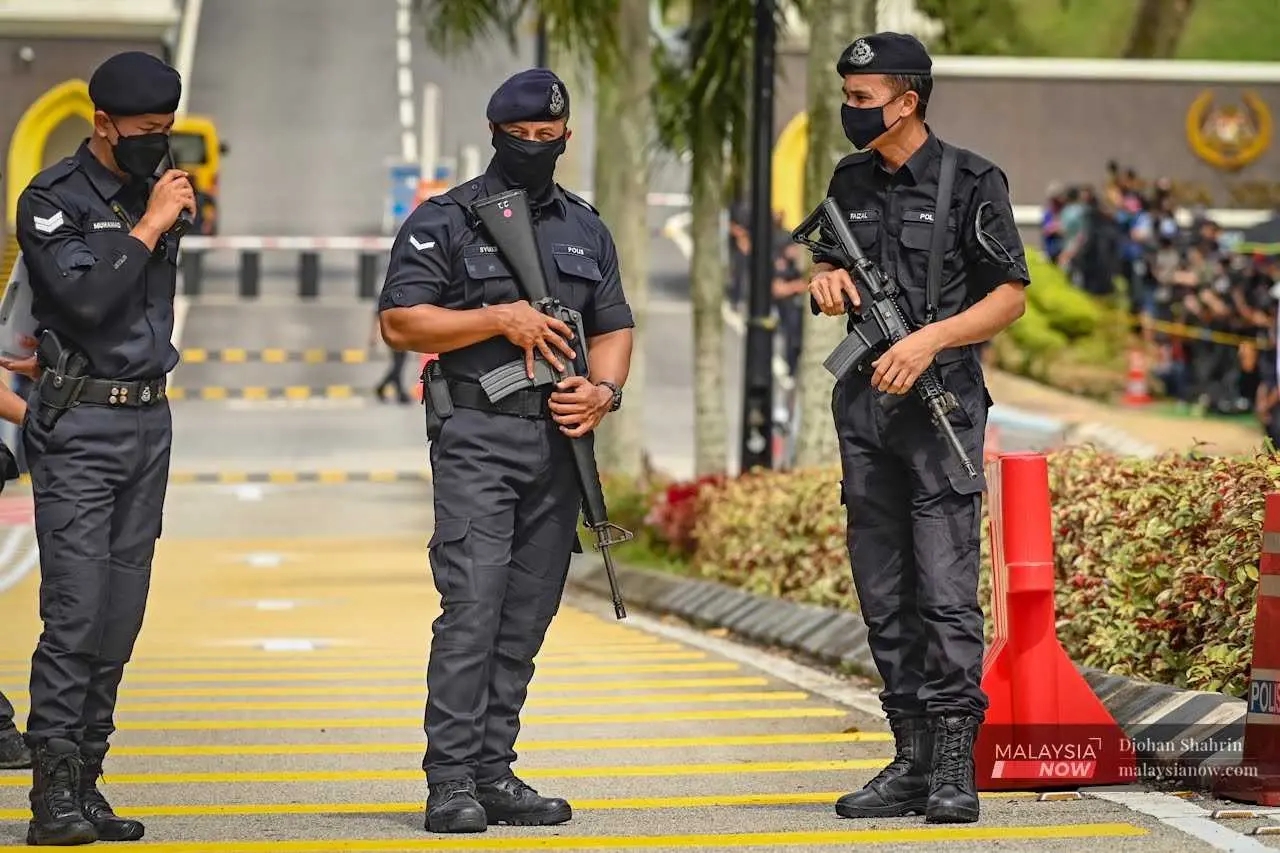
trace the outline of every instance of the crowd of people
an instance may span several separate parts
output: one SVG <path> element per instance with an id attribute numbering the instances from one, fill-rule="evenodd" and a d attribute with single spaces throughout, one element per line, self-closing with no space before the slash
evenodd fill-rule
<path id="1" fill-rule="evenodd" d="M 1201 211 L 1192 213 L 1190 223 L 1179 223 L 1172 183 L 1167 178 L 1147 183 L 1132 168 L 1122 169 L 1112 161 L 1101 193 L 1091 186 L 1051 187 L 1041 225 L 1043 249 L 1078 288 L 1097 296 L 1115 296 L 1121 286 L 1151 358 L 1150 372 L 1166 395 L 1194 411 L 1228 414 L 1256 411 L 1266 425 L 1276 400 L 1277 281 L 1280 277 L 1277 258 L 1236 253 L 1224 239 L 1223 229 Z"/>

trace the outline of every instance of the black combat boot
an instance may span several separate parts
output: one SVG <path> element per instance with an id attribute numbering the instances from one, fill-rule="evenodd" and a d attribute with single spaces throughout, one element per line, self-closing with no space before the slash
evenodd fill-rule
<path id="1" fill-rule="evenodd" d="M 932 764 L 933 737 L 930 717 L 907 717 L 894 720 L 890 724 L 895 736 L 895 756 L 891 763 L 861 789 L 841 797 L 836 804 L 836 812 L 840 817 L 853 818 L 894 817 L 925 813 L 929 793 L 929 775 Z"/>
<path id="2" fill-rule="evenodd" d="M 473 781 L 468 779 L 429 784 L 429 796 L 426 803 L 425 827 L 428 831 L 438 833 L 458 833 L 485 832 L 488 824 L 485 811 L 476 798 L 476 789 Z"/>
<path id="3" fill-rule="evenodd" d="M 79 792 L 81 807 L 84 815 L 94 826 L 100 841 L 136 841 L 143 837 L 146 828 L 140 821 L 117 817 L 104 796 L 96 786 L 97 779 L 103 776 L 103 761 L 108 750 L 107 743 L 82 743 L 81 750 L 83 768 L 80 778 Z"/>
<path id="4" fill-rule="evenodd" d="M 930 823 L 973 823 L 979 819 L 979 802 L 976 790 L 974 758 L 974 749 L 980 722 L 976 717 L 963 715 L 944 715 L 936 719 L 932 777 L 925 820 Z"/>
<path id="5" fill-rule="evenodd" d="M 15 728 L 10 728 L 4 731 L 0 731 L 0 770 L 25 769 L 32 767 L 32 755 L 20 733 Z"/>
<path id="6" fill-rule="evenodd" d="M 547 826 L 565 823 L 572 818 L 572 808 L 564 799 L 541 797 L 537 791 L 514 776 L 509 776 L 495 782 L 478 786 L 477 798 L 485 810 L 489 824 L 502 824 L 516 826 Z"/>
<path id="7" fill-rule="evenodd" d="M 93 843 L 98 837 L 93 825 L 82 812 L 77 794 L 80 781 L 82 762 L 77 744 L 67 740 L 55 738 L 35 745 L 33 749 L 33 786 L 30 793 L 30 799 L 33 817 L 29 825 L 27 844 L 35 846 L 69 846 Z"/>

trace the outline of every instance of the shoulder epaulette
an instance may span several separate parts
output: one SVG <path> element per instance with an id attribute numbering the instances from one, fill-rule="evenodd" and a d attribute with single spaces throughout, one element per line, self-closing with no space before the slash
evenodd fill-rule
<path id="1" fill-rule="evenodd" d="M 868 151 L 857 152 L 847 155 L 838 162 L 835 168 L 837 171 L 850 166 L 859 165 L 868 161 L 872 156 L 873 152 Z"/>
<path id="2" fill-rule="evenodd" d="M 995 164 L 986 158 L 970 150 L 955 146 L 957 153 L 957 163 L 960 168 L 975 176 L 979 176 L 995 168 Z"/>
<path id="3" fill-rule="evenodd" d="M 38 173 L 30 182 L 30 186 L 45 189 L 50 188 L 63 180 L 73 173 L 77 167 L 77 161 L 72 156 L 61 160 Z"/>
<path id="4" fill-rule="evenodd" d="M 584 199 L 560 186 L 561 191 L 567 199 L 586 209 L 598 217 L 600 215 L 598 210 Z"/>

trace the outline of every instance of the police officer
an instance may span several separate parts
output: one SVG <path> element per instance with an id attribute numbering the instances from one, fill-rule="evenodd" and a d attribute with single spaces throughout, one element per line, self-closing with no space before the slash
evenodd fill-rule
<path id="1" fill-rule="evenodd" d="M 179 360 L 172 338 L 180 216 L 195 214 L 194 191 L 186 174 L 172 169 L 153 179 L 165 158 L 182 86 L 176 71 L 151 55 L 131 51 L 108 58 L 93 74 L 88 89 L 94 105 L 93 134 L 74 154 L 38 174 L 19 197 L 16 234 L 30 273 L 42 373 L 29 401 L 23 436 L 32 480 L 41 567 L 40 610 L 44 628 L 33 656 L 27 740 L 35 755 L 28 844 L 58 845 L 142 838 L 141 822 L 117 818 L 96 785 L 108 747 L 118 686 L 142 623 L 168 478 L 172 425 L 164 378 Z"/>
<path id="2" fill-rule="evenodd" d="M 971 479 L 962 471 L 918 398 L 906 396 L 923 370 L 936 361 L 944 385 L 961 403 L 949 418 L 969 456 L 980 467 L 989 399 L 975 347 L 1015 321 L 1023 312 L 1028 273 L 1002 170 L 981 156 L 943 142 L 924 121 L 933 86 L 930 56 L 915 37 L 887 32 L 856 39 L 840 56 L 835 69 L 843 81 L 842 123 L 848 140 L 860 151 L 838 162 L 827 192 L 843 210 L 864 253 L 904 289 L 899 304 L 918 330 L 886 351 L 866 373 L 850 372 L 834 389 L 832 407 L 840 443 L 852 573 L 874 658 L 885 686 L 880 698 L 897 742 L 895 759 L 863 788 L 840 799 L 835 809 L 843 817 L 881 817 L 923 813 L 929 822 L 973 822 L 979 817 L 972 762 L 974 741 L 988 704 L 980 685 L 983 650 L 983 615 L 977 595 L 982 477 Z M 861 304 L 848 272 L 818 255 L 809 286 L 813 309 L 832 316 L 846 314 L 846 301 Z M 930 287 L 931 254 L 938 277 Z"/>
<path id="3" fill-rule="evenodd" d="M 495 153 L 485 173 L 417 207 L 398 233 L 380 301 L 382 335 L 392 349 L 437 353 L 440 376 L 426 390 L 436 520 L 428 551 L 443 613 L 434 623 L 427 678 L 425 771 L 429 785 L 425 825 L 432 832 L 477 832 L 490 824 L 553 825 L 572 818 L 566 801 L 543 797 L 512 774 L 520 714 L 534 670 L 533 661 L 560 603 L 572 551 L 580 550 L 576 534 L 580 498 L 568 437 L 586 436 L 619 404 L 630 363 L 633 317 L 622 290 L 614 242 L 595 209 L 554 182 L 554 168 L 568 141 L 569 94 L 563 82 L 547 69 L 531 69 L 512 76 L 493 93 L 487 111 Z M 569 328 L 523 301 L 511 268 L 465 205 L 511 188 L 527 191 L 552 295 L 582 314 L 591 376 L 568 379 L 551 392 L 528 388 L 492 405 L 476 380 L 487 372 L 519 358 L 531 368 L 536 355 L 561 366 L 572 353 Z M 447 390 L 453 411 L 440 410 L 440 393 Z"/>

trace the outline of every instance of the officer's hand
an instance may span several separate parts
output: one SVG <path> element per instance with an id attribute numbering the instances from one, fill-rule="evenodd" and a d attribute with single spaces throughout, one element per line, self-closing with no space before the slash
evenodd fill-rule
<path id="1" fill-rule="evenodd" d="M 534 308 L 526 300 L 503 306 L 502 333 L 511 343 L 525 350 L 527 374 L 531 380 L 535 376 L 534 369 L 535 354 L 540 353 L 556 371 L 564 371 L 562 356 L 572 360 L 575 353 L 568 341 L 573 340 L 573 332 L 567 324 Z"/>
<path id="2" fill-rule="evenodd" d="M 872 385 L 881 391 L 899 395 L 907 394 L 923 371 L 930 365 L 940 349 L 928 326 L 909 335 L 894 345 L 873 363 L 874 369 L 871 380 Z"/>
<path id="3" fill-rule="evenodd" d="M 567 378 L 556 386 L 557 390 L 550 396 L 549 405 L 553 418 L 565 435 L 575 438 L 590 432 L 601 422 L 612 404 L 613 394 L 608 387 L 595 385 L 581 375 Z"/>
<path id="4" fill-rule="evenodd" d="M 846 296 L 855 311 L 861 306 L 859 294 L 848 272 L 844 268 L 819 272 L 812 277 L 807 288 L 822 313 L 831 316 L 844 315 L 847 310 L 845 300 Z"/>
<path id="5" fill-rule="evenodd" d="M 33 354 L 22 359 L 0 358 L 0 367 L 12 373 L 23 375 L 33 380 L 38 380 L 41 372 L 38 363 L 37 354 Z M 38 345 L 38 340 L 29 336 L 20 336 L 19 343 L 22 347 L 34 350 Z"/>
<path id="6" fill-rule="evenodd" d="M 196 213 L 195 193 L 188 174 L 180 170 L 172 169 L 165 172 L 153 187 L 144 218 L 162 231 L 167 231 L 177 220 L 182 211 L 186 208 L 194 217 Z"/>

